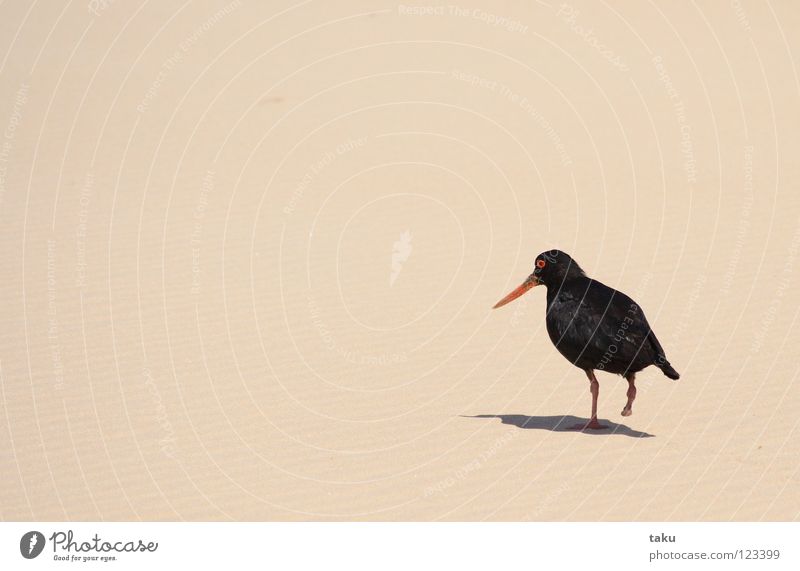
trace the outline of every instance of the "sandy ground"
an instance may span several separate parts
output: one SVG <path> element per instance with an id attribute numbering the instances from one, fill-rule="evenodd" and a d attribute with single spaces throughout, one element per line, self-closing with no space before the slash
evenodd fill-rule
<path id="1" fill-rule="evenodd" d="M 0 300 L 0 474 L 0 518 L 7 520 L 796 520 L 800 515 L 800 324 L 800 163 L 799 7 L 794 2 L 487 2 L 404 5 L 390 2 L 246 1 L 33 3 L 11 0 L 0 4 Z M 653 368 L 643 371 L 633 417 L 620 417 L 626 386 L 620 377 L 601 374 L 600 416 L 615 430 L 586 435 L 560 429 L 590 412 L 586 377 L 556 353 L 545 332 L 543 287 L 499 311 L 489 308 L 529 273 L 536 253 L 555 246 L 569 252 L 595 277 L 639 300 L 682 378 L 672 383 Z"/>

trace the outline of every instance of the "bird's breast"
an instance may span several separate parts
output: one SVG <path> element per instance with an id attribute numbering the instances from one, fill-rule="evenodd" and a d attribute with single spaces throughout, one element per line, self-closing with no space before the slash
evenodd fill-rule
<path id="1" fill-rule="evenodd" d="M 555 344 L 567 334 L 570 328 L 574 326 L 575 317 L 580 308 L 580 302 L 565 296 L 560 295 L 553 298 L 547 306 L 546 323 L 547 328 L 550 338 Z"/>

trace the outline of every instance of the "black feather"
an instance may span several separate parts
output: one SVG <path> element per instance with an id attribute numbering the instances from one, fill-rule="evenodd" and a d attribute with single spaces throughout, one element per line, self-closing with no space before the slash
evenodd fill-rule
<path id="1" fill-rule="evenodd" d="M 578 267 L 580 274 L 569 272 L 560 284 L 548 283 L 546 324 L 549 336 L 560 353 L 571 362 L 582 369 L 595 369 L 623 375 L 637 372 L 650 365 L 656 365 L 670 378 L 677 379 L 679 375 L 670 365 L 641 308 L 628 296 L 586 276 Z"/>

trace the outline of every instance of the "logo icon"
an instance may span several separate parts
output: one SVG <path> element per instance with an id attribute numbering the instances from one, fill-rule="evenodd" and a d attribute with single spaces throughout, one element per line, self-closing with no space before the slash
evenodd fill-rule
<path id="1" fill-rule="evenodd" d="M 45 544 L 45 539 L 43 533 L 36 531 L 29 531 L 23 535 L 20 541 L 20 551 L 23 557 L 27 559 L 33 559 L 40 555 L 44 548 Z"/>
<path id="2" fill-rule="evenodd" d="M 390 287 L 393 286 L 402 269 L 403 264 L 408 260 L 413 249 L 411 242 L 412 236 L 410 231 L 407 230 L 401 234 L 399 239 L 394 242 L 391 259 L 391 272 L 389 280 Z"/>

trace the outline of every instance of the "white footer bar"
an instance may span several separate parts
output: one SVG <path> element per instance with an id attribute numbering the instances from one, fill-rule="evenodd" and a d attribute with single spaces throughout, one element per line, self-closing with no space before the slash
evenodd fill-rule
<path id="1" fill-rule="evenodd" d="M 192 564 L 204 569 L 227 566 L 231 569 L 328 569 L 369 570 L 456 569 L 460 571 L 500 569 L 540 569 L 613 568 L 617 570 L 666 569 L 800 569 L 797 539 L 800 535 L 800 523 L 262 523 L 92 523 L 26 522 L 0 524 L 0 569 L 179 569 Z"/>

